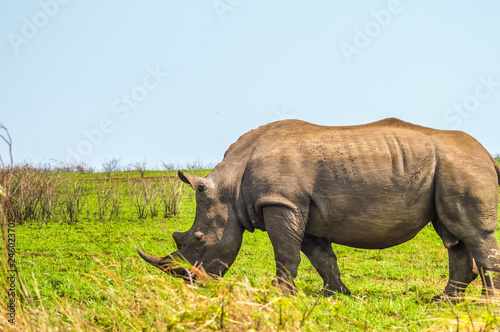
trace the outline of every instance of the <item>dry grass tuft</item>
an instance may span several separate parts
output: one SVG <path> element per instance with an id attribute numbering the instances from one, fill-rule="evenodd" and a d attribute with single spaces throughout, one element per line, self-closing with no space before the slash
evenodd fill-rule
<path id="1" fill-rule="evenodd" d="M 0 319 L 0 330 L 10 331 L 130 331 L 209 330 L 246 331 L 250 330 L 271 331 L 278 329 L 289 331 L 299 331 L 308 317 L 287 298 L 282 297 L 277 290 L 271 287 L 265 289 L 252 287 L 247 280 L 237 283 L 228 283 L 204 278 L 202 289 L 196 284 L 185 283 L 176 279 L 167 279 L 161 275 L 148 275 L 143 264 L 131 266 L 142 277 L 124 278 L 121 274 L 117 264 L 111 259 L 106 262 L 100 262 L 102 268 L 95 274 L 82 276 L 87 284 L 92 287 L 97 298 L 78 303 L 68 298 L 61 298 L 49 308 L 40 297 L 38 287 L 34 281 L 35 288 L 28 290 L 34 300 L 22 303 L 18 308 L 15 326 L 7 322 L 4 310 Z M 192 272 L 197 275 L 204 273 L 194 268 Z M 102 301 L 106 302 L 106 306 L 98 305 Z"/>

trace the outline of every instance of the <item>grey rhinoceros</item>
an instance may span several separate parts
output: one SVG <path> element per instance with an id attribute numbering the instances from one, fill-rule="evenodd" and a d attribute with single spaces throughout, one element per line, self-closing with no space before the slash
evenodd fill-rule
<path id="1" fill-rule="evenodd" d="M 364 125 L 341 127 L 320 126 L 297 120 L 285 120 L 268 124 L 245 134 L 227 150 L 223 160 L 204 178 L 178 172 L 180 179 L 196 190 L 196 215 L 192 227 L 186 232 L 172 234 L 179 250 L 162 258 L 148 255 L 137 249 L 140 256 L 157 268 L 185 277 L 188 270 L 172 267 L 173 260 L 181 258 L 194 265 L 201 265 L 210 275 L 223 276 L 235 260 L 241 245 L 244 231 L 266 230 L 274 250 L 278 284 L 284 292 L 294 292 L 294 281 L 301 258 L 300 250 L 306 255 L 322 278 L 325 290 L 350 294 L 341 279 L 336 257 L 331 247 L 332 243 L 367 249 L 380 249 L 395 246 L 411 239 L 431 221 L 449 252 L 449 280 L 443 293 L 452 297 L 462 297 L 466 287 L 478 276 L 478 271 L 500 271 L 500 252 L 494 232 L 497 224 L 500 172 L 498 164 L 475 138 L 459 131 L 434 130 L 392 118 Z M 491 283 L 491 279 L 483 277 L 483 292 Z"/>

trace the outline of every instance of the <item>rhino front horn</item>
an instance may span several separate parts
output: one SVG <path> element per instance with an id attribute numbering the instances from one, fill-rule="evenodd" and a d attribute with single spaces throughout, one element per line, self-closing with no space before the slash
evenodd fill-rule
<path id="1" fill-rule="evenodd" d="M 137 253 L 146 261 L 151 264 L 157 267 L 161 268 L 161 263 L 163 259 L 162 258 L 149 255 L 141 251 L 140 249 L 136 248 Z"/>

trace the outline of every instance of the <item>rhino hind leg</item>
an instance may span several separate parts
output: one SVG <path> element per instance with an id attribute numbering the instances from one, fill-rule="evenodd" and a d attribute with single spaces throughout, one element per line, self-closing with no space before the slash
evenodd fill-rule
<path id="1" fill-rule="evenodd" d="M 443 295 L 449 297 L 454 301 L 459 301 L 463 299 L 467 286 L 479 276 L 475 271 L 474 266 L 474 260 L 470 251 L 464 243 L 460 241 L 452 234 L 437 219 L 432 222 L 436 231 L 441 238 L 445 246 L 448 250 L 449 262 L 449 279 L 442 296 L 441 294 L 433 298 L 434 301 L 440 301 Z"/>
<path id="2" fill-rule="evenodd" d="M 498 192 L 498 187 L 472 186 L 461 195 L 448 196 L 444 195 L 445 191 L 436 188 L 436 205 L 438 216 L 436 229 L 449 251 L 450 257 L 450 280 L 459 279 L 465 286 L 480 270 L 483 284 L 483 294 L 493 295 L 492 287 L 498 288 L 500 278 L 491 279 L 490 272 L 500 272 L 500 249 L 495 234 L 497 224 Z M 447 286 L 446 294 L 452 289 Z M 456 275 L 462 276 L 461 280 Z M 477 267 L 474 269 L 474 261 Z"/>
<path id="3" fill-rule="evenodd" d="M 481 277 L 483 289 L 482 290 L 482 295 L 487 297 L 496 297 L 500 296 L 500 278 L 498 272 L 500 272 L 500 249 L 498 245 L 496 237 L 494 233 L 486 234 L 482 237 L 478 238 L 474 243 L 470 244 L 471 250 Z M 493 277 L 492 272 L 496 272 Z"/>
<path id="4" fill-rule="evenodd" d="M 314 267 L 318 271 L 324 282 L 324 290 L 328 293 L 325 295 L 329 295 L 334 292 L 350 295 L 351 293 L 345 284 L 341 280 L 339 267 L 338 269 L 337 259 L 331 247 L 331 243 L 325 239 L 320 238 L 305 234 L 301 248 L 302 252 L 306 255 Z"/>

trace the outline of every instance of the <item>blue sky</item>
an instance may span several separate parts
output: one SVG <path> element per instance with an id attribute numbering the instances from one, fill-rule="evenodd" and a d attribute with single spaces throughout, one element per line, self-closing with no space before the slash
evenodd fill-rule
<path id="1" fill-rule="evenodd" d="M 123 165 L 144 160 L 153 168 L 163 162 L 182 163 L 196 161 L 219 162 L 228 146 L 247 131 L 275 120 L 294 118 L 325 125 L 352 125 L 393 117 L 435 128 L 464 130 L 476 138 L 493 154 L 500 153 L 499 125 L 500 120 L 500 5 L 498 1 L 335 1 L 251 1 L 247 0 L 119 1 L 40 0 L 36 1 L 3 1 L 0 5 L 0 121 L 11 131 L 15 161 L 29 160 L 37 163 L 78 159 L 97 166 L 107 159 L 120 158 Z M 0 153 L 5 156 L 5 145 L 0 145 Z"/>

